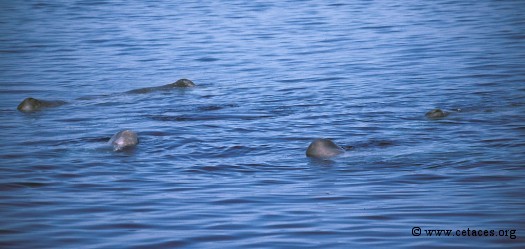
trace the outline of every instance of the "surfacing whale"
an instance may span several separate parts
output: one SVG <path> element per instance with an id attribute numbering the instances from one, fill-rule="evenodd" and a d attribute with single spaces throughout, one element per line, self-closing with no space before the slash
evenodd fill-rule
<path id="1" fill-rule="evenodd" d="M 306 156 L 308 157 L 317 158 L 327 158 L 331 157 L 336 156 L 345 152 L 345 150 L 341 147 L 336 144 L 331 140 L 327 139 L 315 139 L 308 147 L 306 152 Z"/>
<path id="2" fill-rule="evenodd" d="M 22 112 L 31 112 L 39 110 L 43 108 L 51 107 L 55 107 L 67 104 L 67 102 L 63 101 L 51 101 L 41 100 L 29 97 L 25 99 L 18 105 L 17 109 Z M 197 86 L 190 80 L 186 79 L 180 79 L 173 83 L 161 86 L 155 87 L 142 88 L 128 91 L 124 93 L 136 94 L 147 93 L 155 91 L 166 91 L 175 88 L 185 88 Z M 110 95 L 86 96 L 78 98 L 78 100 L 88 100 L 116 95 L 115 93 Z M 122 94 L 121 92 L 117 94 Z"/>
<path id="3" fill-rule="evenodd" d="M 444 110 L 439 109 L 435 109 L 430 111 L 425 114 L 426 117 L 432 119 L 436 119 L 446 117 L 449 113 L 442 111 Z"/>
<path id="4" fill-rule="evenodd" d="M 51 101 L 41 100 L 30 97 L 29 97 L 25 99 L 17 106 L 17 110 L 21 112 L 32 112 L 37 111 L 43 108 L 55 107 L 60 106 L 66 104 L 66 102 L 62 101 Z"/>
<path id="5" fill-rule="evenodd" d="M 114 151 L 120 151 L 132 148 L 136 146 L 139 142 L 137 133 L 133 131 L 129 130 L 124 130 L 119 132 L 112 136 L 108 142 L 109 144 L 113 146 Z"/>
<path id="6" fill-rule="evenodd" d="M 195 87 L 195 85 L 191 80 L 185 79 L 180 79 L 175 82 L 170 84 L 165 85 L 156 87 L 151 87 L 136 89 L 128 91 L 125 93 L 136 94 L 142 94 L 151 92 L 156 91 L 164 91 L 169 90 L 173 88 L 182 88 Z"/>

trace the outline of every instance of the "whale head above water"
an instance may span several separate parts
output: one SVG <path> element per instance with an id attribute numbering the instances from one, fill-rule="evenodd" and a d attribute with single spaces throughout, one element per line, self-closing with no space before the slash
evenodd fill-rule
<path id="1" fill-rule="evenodd" d="M 306 156 L 308 157 L 317 158 L 327 158 L 335 156 L 344 153 L 345 151 L 344 149 L 336 144 L 332 141 L 328 139 L 315 139 L 308 147 L 306 152 Z"/>
<path id="2" fill-rule="evenodd" d="M 17 106 L 17 110 L 21 112 L 32 112 L 40 110 L 41 108 L 50 107 L 54 107 L 62 105 L 66 103 L 67 102 L 61 101 L 49 101 L 41 100 L 30 97 L 29 97 L 25 99 Z"/>
<path id="3" fill-rule="evenodd" d="M 181 79 L 180 79 L 173 83 L 169 84 L 168 85 L 168 86 L 175 87 L 194 87 L 196 86 L 195 83 L 188 79 L 183 79 L 185 78 Z"/>
<path id="4" fill-rule="evenodd" d="M 17 109 L 22 112 L 29 112 L 37 110 L 41 108 L 42 102 L 39 100 L 30 97 L 25 99 L 18 105 Z"/>
<path id="5" fill-rule="evenodd" d="M 194 87 L 196 86 L 194 82 L 188 79 L 180 79 L 176 81 L 176 82 L 160 86 L 154 87 L 149 87 L 136 89 L 128 91 L 125 93 L 134 94 L 142 94 L 159 91 L 169 91 L 175 88 L 181 88 L 181 89 Z"/>
<path id="6" fill-rule="evenodd" d="M 124 130 L 119 132 L 112 136 L 108 143 L 112 145 L 114 149 L 114 151 L 120 151 L 131 148 L 135 147 L 139 142 L 137 133 L 134 132 L 130 130 Z"/>
<path id="7" fill-rule="evenodd" d="M 430 111 L 425 114 L 426 117 L 432 119 L 436 119 L 445 117 L 449 114 L 448 113 L 443 111 L 444 110 L 439 109 L 435 109 Z"/>

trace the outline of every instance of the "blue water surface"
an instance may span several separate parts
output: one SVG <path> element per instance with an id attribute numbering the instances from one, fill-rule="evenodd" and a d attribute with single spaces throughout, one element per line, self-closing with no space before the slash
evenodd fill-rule
<path id="1" fill-rule="evenodd" d="M 525 247 L 525 1 L 295 1 L 44 1 L 0 1 L 0 248 L 271 248 L 462 248 Z M 312 139 L 327 137 L 349 150 L 343 155 L 329 160 L 308 159 L 304 153 Z M 139 134 L 140 144 L 132 151 L 114 152 L 105 142 L 121 129 L 132 129 Z M 23 114 L 15 108 L 25 97 L 67 101 L 66 105 Z M 198 87 L 130 94 L 125 91 L 171 83 L 181 78 L 191 79 Z M 424 114 L 437 107 L 451 113 L 443 119 L 427 119 Z M 430 229 L 453 230 L 452 236 L 427 236 Z M 469 230 L 489 230 L 489 235 L 472 235 Z"/>

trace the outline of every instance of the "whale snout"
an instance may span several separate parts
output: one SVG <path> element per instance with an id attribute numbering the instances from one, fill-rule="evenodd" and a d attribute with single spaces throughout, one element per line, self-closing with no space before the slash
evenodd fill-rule
<path id="1" fill-rule="evenodd" d="M 445 117 L 449 114 L 448 113 L 440 109 L 435 109 L 430 111 L 425 114 L 426 117 L 432 119 L 437 119 Z"/>
<path id="2" fill-rule="evenodd" d="M 173 83 L 168 85 L 175 87 L 194 87 L 196 86 L 194 82 L 188 79 L 182 78 L 184 79 L 180 79 Z"/>
<path id="3" fill-rule="evenodd" d="M 112 136 L 108 143 L 112 145 L 114 149 L 114 151 L 120 151 L 131 148 L 135 147 L 139 142 L 137 133 L 133 131 L 129 130 L 124 130 L 119 132 Z"/>
<path id="4" fill-rule="evenodd" d="M 336 156 L 345 152 L 345 150 L 341 147 L 336 144 L 332 141 L 328 139 L 315 139 L 308 147 L 306 152 L 306 156 L 308 157 L 317 158 L 327 158 L 331 157 Z"/>
<path id="5" fill-rule="evenodd" d="M 17 110 L 21 111 L 22 112 L 31 112 L 37 110 L 41 107 L 42 103 L 38 100 L 34 98 L 29 97 L 25 99 L 17 106 Z"/>
<path id="6" fill-rule="evenodd" d="M 32 112 L 40 110 L 41 108 L 54 107 L 60 106 L 66 104 L 66 102 L 62 101 L 51 101 L 41 100 L 30 97 L 29 97 L 25 99 L 17 106 L 17 110 L 21 112 Z"/>

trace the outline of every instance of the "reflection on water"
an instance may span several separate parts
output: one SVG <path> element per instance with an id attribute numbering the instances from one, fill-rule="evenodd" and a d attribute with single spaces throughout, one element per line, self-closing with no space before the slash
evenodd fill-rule
<path id="1" fill-rule="evenodd" d="M 525 75 L 524 4 L 518 1 L 395 3 L 296 1 L 245 2 L 241 1 L 205 3 L 182 2 L 58 1 L 51 3 L 29 2 L 0 2 L 0 129 L 0 246 L 7 248 L 106 248 L 119 247 L 160 248 L 186 247 L 273 248 L 421 247 L 523 247 L 524 193 Z M 304 152 L 312 139 L 329 137 L 348 151 L 343 155 L 326 161 L 307 158 Z M 134 151 L 114 152 L 106 143 L 113 134 L 126 128 L 139 132 L 140 143 Z M 68 104 L 28 114 L 18 112 L 15 107 L 26 97 L 64 101 Z M 429 237 L 424 232 L 432 229 L 455 230 L 494 229 L 498 236 L 478 237 L 469 236 Z M 192 79 L 197 87 L 131 94 L 125 92 L 170 84 L 180 78 Z M 450 113 L 446 118 L 428 119 L 424 114 L 437 107 Z M 421 228 L 421 236 L 412 236 L 414 226 Z M 516 239 L 510 239 L 510 231 L 515 230 Z"/>

